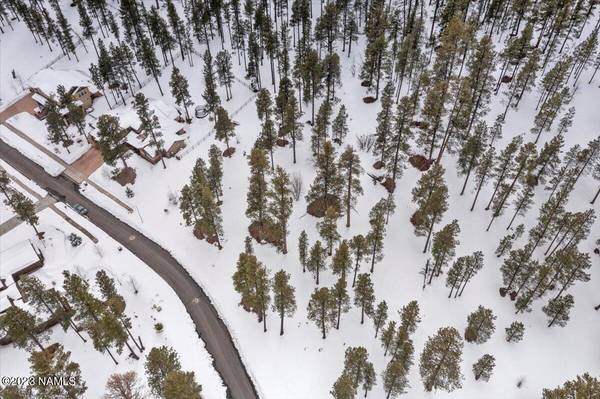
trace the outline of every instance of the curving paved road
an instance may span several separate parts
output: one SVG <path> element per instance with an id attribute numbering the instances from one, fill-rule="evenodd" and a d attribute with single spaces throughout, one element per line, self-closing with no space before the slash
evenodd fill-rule
<path id="1" fill-rule="evenodd" d="M 62 175 L 55 178 L 47 174 L 42 168 L 0 139 L 0 157 L 25 176 L 34 181 L 43 188 L 48 187 L 65 196 L 65 203 L 72 205 L 79 202 L 90 211 L 87 216 L 89 220 L 133 253 L 156 272 L 176 292 L 196 326 L 196 330 L 214 360 L 214 366 L 226 385 L 228 397 L 234 399 L 258 399 L 258 395 L 227 329 L 224 323 L 202 289 L 179 263 L 163 248 L 79 193 L 74 183 Z"/>

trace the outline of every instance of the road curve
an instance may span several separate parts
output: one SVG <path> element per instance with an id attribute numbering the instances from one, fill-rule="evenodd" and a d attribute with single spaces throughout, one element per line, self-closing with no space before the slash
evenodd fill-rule
<path id="1" fill-rule="evenodd" d="M 156 243 L 120 220 L 79 193 L 74 183 L 62 175 L 55 178 L 47 174 L 42 168 L 0 139 L 0 157 L 22 174 L 35 182 L 43 188 L 48 187 L 65 196 L 65 203 L 72 205 L 76 203 L 81 204 L 89 210 L 87 217 L 94 224 L 129 250 L 156 272 L 176 293 L 194 322 L 198 334 L 205 343 L 207 351 L 213 356 L 215 368 L 225 383 L 228 397 L 232 399 L 259 399 L 254 385 L 248 374 L 227 328 L 209 299 L 202 289 L 182 266 L 164 249 Z"/>

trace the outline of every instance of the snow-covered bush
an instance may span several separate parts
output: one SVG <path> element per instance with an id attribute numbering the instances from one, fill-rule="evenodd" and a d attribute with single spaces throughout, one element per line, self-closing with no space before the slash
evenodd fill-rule
<path id="1" fill-rule="evenodd" d="M 68 237 L 68 239 L 73 247 L 75 247 L 79 246 L 82 242 L 82 238 L 78 235 L 74 233 L 71 233 Z"/>

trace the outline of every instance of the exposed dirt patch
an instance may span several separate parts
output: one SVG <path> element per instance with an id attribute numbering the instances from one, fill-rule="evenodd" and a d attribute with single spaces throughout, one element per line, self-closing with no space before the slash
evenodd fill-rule
<path id="1" fill-rule="evenodd" d="M 235 152 L 235 147 L 229 147 L 222 153 L 223 157 L 225 157 L 230 158 Z"/>
<path id="2" fill-rule="evenodd" d="M 414 121 L 410 124 L 413 126 L 424 130 L 428 128 L 429 126 L 429 124 L 427 122 L 423 121 Z"/>
<path id="3" fill-rule="evenodd" d="M 374 103 L 377 99 L 375 97 L 371 96 L 367 96 L 363 98 L 363 102 L 367 104 L 369 104 Z"/>
<path id="4" fill-rule="evenodd" d="M 373 165 L 373 168 L 377 170 L 379 170 L 383 168 L 385 166 L 383 162 L 379 160 L 380 161 L 376 161 Z"/>
<path id="5" fill-rule="evenodd" d="M 121 171 L 112 178 L 122 186 L 126 186 L 128 184 L 134 184 L 136 179 L 136 173 L 135 169 L 131 168 L 131 167 L 121 169 Z"/>
<path id="6" fill-rule="evenodd" d="M 195 225 L 193 233 L 196 238 L 200 240 L 205 240 L 211 244 L 217 244 L 217 238 L 216 234 L 212 233 L 210 228 L 209 228 L 207 223 L 201 220 Z"/>
<path id="7" fill-rule="evenodd" d="M 277 247 L 280 247 L 282 243 L 282 236 L 279 230 L 275 224 L 270 221 L 264 221 L 262 226 L 257 222 L 252 223 L 248 228 L 249 234 L 254 239 L 259 243 L 268 243 L 273 245 Z"/>
<path id="8" fill-rule="evenodd" d="M 324 216 L 326 211 L 329 207 L 333 207 L 339 211 L 339 201 L 338 197 L 332 195 L 322 198 L 318 199 L 310 203 L 307 207 L 307 213 L 315 217 L 320 218 Z"/>
<path id="9" fill-rule="evenodd" d="M 280 138 L 276 140 L 276 144 L 280 147 L 285 147 L 289 145 L 289 141 L 285 139 Z"/>
<path id="10" fill-rule="evenodd" d="M 418 154 L 416 154 L 409 157 L 409 161 L 412 166 L 421 171 L 426 171 L 430 168 L 434 161 L 425 157 L 425 156 Z"/>
<path id="11" fill-rule="evenodd" d="M 396 185 L 396 184 L 392 178 L 388 176 L 382 184 L 386 189 L 389 193 L 393 193 L 395 189 Z"/>

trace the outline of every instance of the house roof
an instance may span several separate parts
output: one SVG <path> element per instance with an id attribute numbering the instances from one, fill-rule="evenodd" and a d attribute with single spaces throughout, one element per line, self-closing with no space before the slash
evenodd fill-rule
<path id="1" fill-rule="evenodd" d="M 47 103 L 47 99 L 41 95 L 37 93 L 35 93 L 32 95 L 32 99 L 38 103 L 42 105 L 44 105 Z"/>
<path id="2" fill-rule="evenodd" d="M 55 93 L 58 85 L 63 85 L 68 91 L 73 87 L 78 87 L 82 86 L 87 87 L 93 86 L 87 73 L 76 69 L 66 70 L 51 68 L 46 68 L 39 71 L 31 77 L 27 83 L 31 87 L 37 88 L 48 95 Z"/>
<path id="3" fill-rule="evenodd" d="M 157 116 L 161 127 L 160 131 L 162 135 L 160 138 L 163 142 L 163 148 L 168 150 L 175 142 L 183 140 L 185 138 L 179 133 L 185 126 L 175 121 L 179 114 L 175 108 L 158 99 L 149 99 L 149 108 L 152 113 Z M 133 107 L 126 109 L 112 110 L 110 114 L 119 118 L 119 122 L 122 128 L 129 128 L 131 129 L 127 135 L 126 142 L 133 147 L 139 149 L 143 149 L 151 156 L 156 156 L 156 148 L 152 145 L 152 141 L 151 137 L 147 137 L 143 134 L 138 133 L 141 123 L 136 111 Z"/>
<path id="4" fill-rule="evenodd" d="M 0 252 L 0 277 L 9 280 L 13 274 L 23 269 L 32 265 L 40 260 L 39 256 L 30 240 L 24 240 Z"/>

